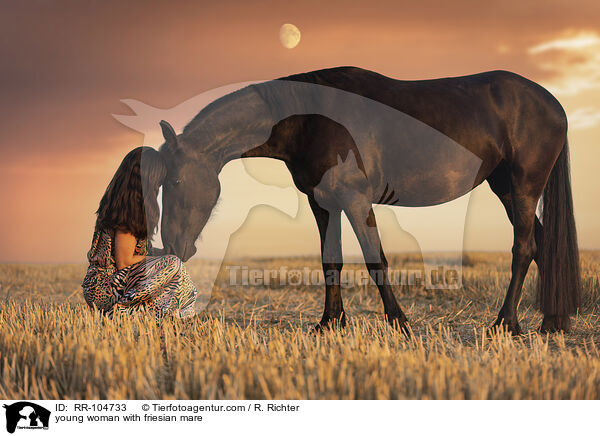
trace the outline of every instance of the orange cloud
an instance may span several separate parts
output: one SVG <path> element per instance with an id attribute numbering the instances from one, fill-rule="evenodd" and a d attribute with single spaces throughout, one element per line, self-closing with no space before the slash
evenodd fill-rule
<path id="1" fill-rule="evenodd" d="M 557 38 L 530 47 L 528 53 L 537 60 L 540 68 L 553 73 L 553 78 L 547 84 L 548 89 L 560 95 L 573 95 L 592 89 L 600 89 L 600 34 L 593 31 L 579 31 L 577 32 L 569 32 Z"/>

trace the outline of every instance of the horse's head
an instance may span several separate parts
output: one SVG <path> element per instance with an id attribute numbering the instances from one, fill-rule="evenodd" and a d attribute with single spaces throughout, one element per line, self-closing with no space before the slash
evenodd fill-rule
<path id="1" fill-rule="evenodd" d="M 165 121 L 160 122 L 165 142 L 161 150 L 167 169 L 167 175 L 163 188 L 163 213 L 161 227 L 161 233 L 162 241 L 167 253 L 176 255 L 185 262 L 196 253 L 195 242 L 207 222 L 220 194 L 220 186 L 216 166 L 205 155 L 194 151 L 195 147 L 188 147 L 178 138 L 170 124 Z"/>

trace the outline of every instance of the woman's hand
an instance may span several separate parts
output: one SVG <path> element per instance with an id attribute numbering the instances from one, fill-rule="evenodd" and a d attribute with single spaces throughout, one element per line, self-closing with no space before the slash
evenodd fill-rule
<path id="1" fill-rule="evenodd" d="M 133 234 L 117 230 L 115 237 L 115 245 L 114 249 L 116 268 L 119 270 L 143 260 L 146 257 L 142 255 L 134 255 L 137 240 Z"/>

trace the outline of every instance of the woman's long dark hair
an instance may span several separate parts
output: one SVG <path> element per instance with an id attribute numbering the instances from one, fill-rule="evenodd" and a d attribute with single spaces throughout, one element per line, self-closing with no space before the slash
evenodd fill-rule
<path id="1" fill-rule="evenodd" d="M 97 214 L 96 229 L 117 229 L 131 233 L 137 238 L 151 237 L 155 232 L 160 215 L 160 211 L 157 199 L 158 191 L 166 176 L 166 167 L 159 153 L 154 148 L 142 146 L 134 149 L 126 155 L 109 184 L 100 202 Z"/>

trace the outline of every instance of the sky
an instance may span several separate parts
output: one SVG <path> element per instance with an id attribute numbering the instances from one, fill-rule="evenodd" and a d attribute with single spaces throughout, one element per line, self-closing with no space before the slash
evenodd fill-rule
<path id="1" fill-rule="evenodd" d="M 158 146 L 155 139 L 122 124 L 112 114 L 133 115 L 122 99 L 135 99 L 155 108 L 168 110 L 206 91 L 230 84 L 275 78 L 295 73 L 342 65 L 355 65 L 399 79 L 422 79 L 469 74 L 501 68 L 519 73 L 547 87 L 565 107 L 569 120 L 573 189 L 580 247 L 591 249 L 600 248 L 600 227 L 598 199 L 600 149 L 596 140 L 600 135 L 600 3 L 591 1 L 508 1 L 500 2 L 458 1 L 282 2 L 278 1 L 222 2 L 60 1 L 1 2 L 0 29 L 0 121 L 3 130 L 0 139 L 0 262 L 83 262 L 90 244 L 98 201 L 125 153 L 141 144 Z M 253 209 L 242 228 L 233 235 L 227 252 L 229 256 L 316 254 L 319 248 L 318 234 L 304 197 L 298 193 L 298 211 L 294 219 L 265 206 Z M 500 204 L 484 183 L 471 194 L 464 225 L 464 248 L 470 250 L 509 250 L 512 242 L 511 228 Z M 401 234 L 382 238 L 387 252 L 416 249 L 418 242 L 401 230 L 405 228 L 388 210 L 377 211 L 382 235 Z M 247 164 L 247 172 L 262 182 L 283 188 L 292 186 L 289 177 L 278 162 L 266 161 Z M 283 23 L 294 23 L 303 34 L 299 45 L 291 50 L 281 46 L 278 30 Z M 430 236 L 444 249 L 444 233 L 453 230 L 437 228 Z M 434 227 L 439 221 L 434 214 L 418 219 L 423 228 Z M 230 220 L 231 210 L 219 208 L 213 220 Z M 344 246 L 352 250 L 352 236 L 345 235 Z M 221 235 L 207 237 L 206 241 L 221 239 Z"/>

